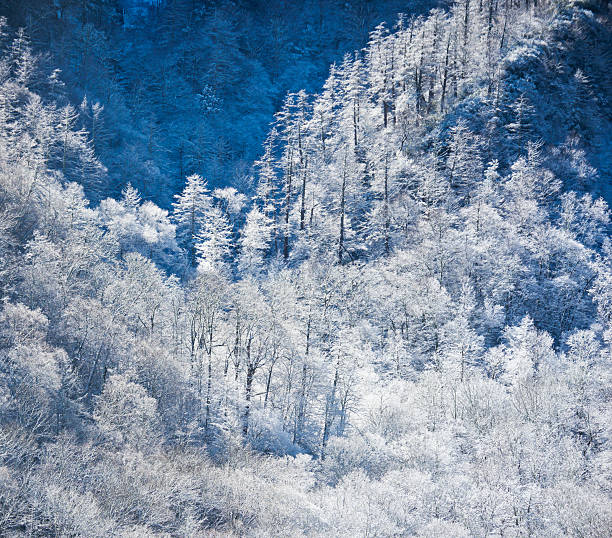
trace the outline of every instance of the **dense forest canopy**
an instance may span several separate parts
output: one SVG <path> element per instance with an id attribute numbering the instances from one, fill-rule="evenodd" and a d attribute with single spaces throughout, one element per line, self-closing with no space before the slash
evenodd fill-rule
<path id="1" fill-rule="evenodd" d="M 229 0 L 0 0 L 0 10 L 14 27 L 24 27 L 36 51 L 46 54 L 51 69 L 61 69 L 67 99 L 76 107 L 85 100 L 88 108 L 97 103 L 104 106 L 94 129 L 90 110 L 80 117 L 88 131 L 98 130 L 95 145 L 98 158 L 107 166 L 108 174 L 100 191 L 85 190 L 89 198 L 96 201 L 111 194 L 117 197 L 129 181 L 144 197 L 167 209 L 186 176 L 198 172 L 216 187 L 238 185 L 247 190 L 250 164 L 259 154 L 271 117 L 280 107 L 285 93 L 303 88 L 310 92 L 320 89 L 332 62 L 341 60 L 343 53 L 366 45 L 369 31 L 384 19 L 394 24 L 398 12 L 407 9 L 417 14 L 439 3 L 432 0 L 403 1 L 399 0 L 372 1 L 310 0 L 300 1 L 272 0 L 264 2 Z"/>
<path id="2" fill-rule="evenodd" d="M 462 0 L 455 2 L 201 2 L 169 0 L 142 7 L 112 0 L 4 2 L 0 4 L 0 371 L 0 528 L 5 535 L 64 536 L 609 536 L 612 529 L 611 476 L 612 243 L 610 239 L 612 39 L 608 1 Z"/>

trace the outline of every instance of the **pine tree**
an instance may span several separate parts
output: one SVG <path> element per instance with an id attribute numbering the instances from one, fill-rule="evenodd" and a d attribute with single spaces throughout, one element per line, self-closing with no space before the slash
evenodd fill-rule
<path id="1" fill-rule="evenodd" d="M 505 126 L 508 131 L 511 139 L 515 144 L 517 153 L 521 155 L 525 153 L 527 143 L 532 132 L 535 113 L 535 108 L 525 94 L 521 93 L 517 100 L 512 103 L 510 107 L 513 116 L 513 120 Z"/>
<path id="2" fill-rule="evenodd" d="M 243 228 L 239 242 L 240 246 L 240 253 L 238 261 L 238 268 L 244 274 L 257 274 L 262 270 L 264 258 L 269 251 L 272 232 L 271 234 L 272 222 L 262 212 L 257 206 L 254 206 L 247 215 L 245 224 Z"/>
<path id="3" fill-rule="evenodd" d="M 282 203 L 281 226 L 283 242 L 283 255 L 286 260 L 289 255 L 289 245 L 291 232 L 290 219 L 293 194 L 297 192 L 296 183 L 301 182 L 301 202 L 303 208 L 305 203 L 306 183 L 307 177 L 304 141 L 307 110 L 307 94 L 303 91 L 296 93 L 289 93 L 280 112 L 276 114 L 276 122 L 283 145 L 283 150 L 281 158 L 281 166 L 283 170 L 284 188 L 284 199 Z M 304 222 L 304 211 L 302 208 L 300 223 L 303 230 Z"/>
<path id="4" fill-rule="evenodd" d="M 177 235 L 181 244 L 187 251 L 189 256 L 189 260 L 193 267 L 196 265 L 196 251 L 195 247 L 198 235 L 202 229 L 206 226 L 206 219 L 212 205 L 212 198 L 209 192 L 206 181 L 199 174 L 194 174 L 186 178 L 185 187 L 181 193 L 175 196 L 176 200 L 173 204 L 173 219 L 177 226 Z"/>
<path id="5" fill-rule="evenodd" d="M 277 218 L 276 214 L 278 205 L 278 186 L 277 164 L 274 153 L 278 134 L 277 130 L 273 128 L 266 139 L 264 146 L 264 153 L 262 157 L 255 162 L 255 167 L 258 173 L 258 178 L 255 196 L 255 202 L 258 206 L 266 219 L 271 222 L 276 222 Z M 276 229 L 272 231 L 271 241 L 274 246 L 277 240 Z"/>
<path id="6" fill-rule="evenodd" d="M 367 60 L 368 64 L 369 86 L 368 91 L 370 98 L 380 109 L 382 113 L 383 125 L 386 128 L 388 124 L 389 113 L 392 105 L 392 88 L 394 45 L 394 39 L 388 37 L 388 32 L 384 23 L 380 23 L 370 35 L 370 40 L 368 44 L 368 55 Z"/>
<path id="7" fill-rule="evenodd" d="M 207 212 L 204 219 L 204 223 L 201 229 L 197 234 L 195 240 L 195 250 L 197 254 L 198 271 L 213 271 L 224 272 L 227 257 L 230 251 L 232 242 L 232 230 L 229 222 L 225 214 L 216 206 L 212 206 Z"/>
<path id="8" fill-rule="evenodd" d="M 313 103 L 313 119 L 314 125 L 312 128 L 318 141 L 323 163 L 327 161 L 328 153 L 328 141 L 336 127 L 335 109 L 337 105 L 337 80 L 336 67 L 335 64 L 330 67 L 330 73 L 323 86 L 323 90 Z"/>
<path id="9" fill-rule="evenodd" d="M 363 68 L 363 63 L 359 53 L 355 53 L 354 58 L 347 54 L 344 59 L 340 68 L 341 80 L 342 115 L 343 121 L 342 131 L 345 137 L 352 135 L 352 146 L 356 151 L 360 143 L 362 104 L 365 88 Z"/>
<path id="10" fill-rule="evenodd" d="M 122 191 L 122 201 L 126 208 L 132 211 L 136 211 L 141 203 L 141 199 L 140 195 L 136 189 L 129 182 L 126 186 Z"/>

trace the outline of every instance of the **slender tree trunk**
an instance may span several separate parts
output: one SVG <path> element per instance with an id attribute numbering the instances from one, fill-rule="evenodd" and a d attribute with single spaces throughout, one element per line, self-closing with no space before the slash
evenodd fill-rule
<path id="1" fill-rule="evenodd" d="M 492 63 L 492 52 L 491 35 L 493 24 L 493 10 L 494 12 L 493 3 L 494 0 L 489 0 L 488 16 L 487 29 L 487 68 L 488 76 L 487 97 L 490 97 L 492 91 L 493 81 L 493 75 L 491 71 Z"/>
<path id="2" fill-rule="evenodd" d="M 307 180 L 307 157 L 305 157 L 304 162 L 302 173 L 302 188 L 301 197 L 300 220 L 300 230 L 304 230 L 305 226 L 305 203 Z"/>
<path id="3" fill-rule="evenodd" d="M 250 413 L 251 403 L 252 389 L 252 385 L 254 376 L 256 369 L 253 365 L 250 360 L 250 355 L 251 341 L 247 345 L 247 369 L 246 374 L 245 397 L 246 401 L 244 413 L 243 434 L 246 436 L 248 433 Z"/>
<path id="4" fill-rule="evenodd" d="M 396 123 L 396 97 L 395 64 L 395 54 L 394 45 L 392 45 L 391 50 L 391 64 L 389 74 L 390 72 L 391 98 L 390 107 L 392 115 L 392 122 L 395 127 Z"/>
<path id="5" fill-rule="evenodd" d="M 424 27 L 421 36 L 421 52 L 418 66 L 415 71 L 415 81 L 416 101 L 416 105 L 417 117 L 422 112 L 424 99 L 423 94 L 422 84 L 423 72 L 423 68 L 425 53 L 424 39 L 425 35 L 425 30 Z"/>
<path id="6" fill-rule="evenodd" d="M 307 401 L 306 387 L 307 371 L 307 360 L 309 356 L 310 341 L 311 323 L 312 318 L 309 312 L 309 314 L 307 325 L 305 349 L 305 356 L 302 367 L 302 374 L 299 401 L 297 406 L 295 424 L 292 443 L 296 443 L 301 438 L 305 417 Z"/>
<path id="7" fill-rule="evenodd" d="M 432 68 L 430 72 L 429 81 L 429 85 L 427 105 L 427 114 L 430 114 L 433 106 L 434 97 L 435 77 L 435 70 Z M 436 17 L 434 27 L 433 41 L 432 46 L 432 55 L 435 55 L 438 44 L 439 30 L 439 26 L 437 16 Z"/>
<path id="8" fill-rule="evenodd" d="M 324 120 L 323 113 L 321 113 L 320 116 L 320 137 L 322 150 L 323 158 L 324 162 L 326 159 L 326 141 L 324 129 Z"/>
<path id="9" fill-rule="evenodd" d="M 388 103 L 386 99 L 384 99 L 383 102 L 383 123 L 385 128 L 387 127 L 388 123 Z"/>
<path id="10" fill-rule="evenodd" d="M 455 46 L 453 52 L 453 57 L 451 77 L 453 98 L 456 100 L 458 96 L 458 73 L 457 60 L 459 45 L 458 29 L 455 27 Z"/>
<path id="11" fill-rule="evenodd" d="M 347 167 L 347 157 L 345 153 L 343 170 L 342 185 L 341 189 L 340 212 L 340 226 L 339 235 L 338 258 L 339 264 L 342 264 L 343 260 L 344 239 L 345 235 L 345 193 L 346 189 Z"/>
<path id="12" fill-rule="evenodd" d="M 268 374 L 266 380 L 266 385 L 264 401 L 264 408 L 266 408 L 268 403 L 269 396 L 274 365 L 276 361 L 276 352 L 277 354 L 276 350 L 274 353 L 274 357 L 273 357 L 268 370 Z"/>
<path id="13" fill-rule="evenodd" d="M 353 101 L 353 123 L 354 143 L 354 147 L 357 148 L 358 144 L 358 120 L 357 101 L 355 98 Z"/>
<path id="14" fill-rule="evenodd" d="M 289 158 L 290 160 L 288 173 L 286 182 L 285 205 L 284 225 L 283 242 L 283 256 L 285 260 L 288 259 L 289 251 L 289 229 L 290 209 L 291 201 L 292 181 L 293 169 L 292 156 L 290 151 Z"/>
<path id="15" fill-rule="evenodd" d="M 464 0 L 465 2 L 463 37 L 462 65 L 462 82 L 466 77 L 467 64 L 468 56 L 468 45 L 469 25 L 470 21 L 469 20 L 470 0 Z"/>
<path id="16" fill-rule="evenodd" d="M 65 173 L 66 164 L 67 150 L 68 130 L 68 126 L 66 125 L 65 127 L 63 145 L 62 166 L 62 172 Z"/>
<path id="17" fill-rule="evenodd" d="M 505 43 L 506 32 L 507 26 L 507 19 L 508 17 L 507 10 L 506 8 L 506 13 L 504 19 L 504 24 L 503 26 L 501 39 L 499 48 L 500 52 L 503 51 Z"/>
<path id="18" fill-rule="evenodd" d="M 445 59 L 445 64 L 443 73 L 441 93 L 440 112 L 443 113 L 445 109 L 445 102 L 447 83 L 448 78 L 449 56 L 450 47 L 451 41 L 451 37 L 452 33 L 449 31 L 446 50 Z"/>
<path id="19" fill-rule="evenodd" d="M 389 203 L 388 186 L 388 155 L 386 152 L 385 157 L 384 180 L 384 226 L 385 234 L 384 232 L 385 248 L 385 254 L 388 255 L 390 251 L 389 239 L 390 225 Z"/>
<path id="20" fill-rule="evenodd" d="M 331 392 L 326 401 L 323 436 L 322 435 L 321 454 L 321 460 L 325 460 L 325 452 L 329 437 L 334 414 L 336 391 L 339 378 L 338 364 L 336 368 Z"/>
<path id="21" fill-rule="evenodd" d="M 207 353 L 207 386 L 205 410 L 205 431 L 208 432 L 210 420 L 212 380 L 212 355 L 214 331 L 214 313 L 208 324 L 208 343 L 206 351 Z"/>
<path id="22" fill-rule="evenodd" d="M 195 247 L 196 225 L 196 211 L 195 202 L 193 199 L 191 204 L 190 225 L 189 251 L 192 266 L 195 266 Z"/>
<path id="23" fill-rule="evenodd" d="M 349 390 L 347 389 L 344 394 L 341 401 L 340 406 L 340 417 L 338 429 L 338 434 L 343 435 L 346 427 L 348 411 L 348 405 L 350 394 Z"/>
<path id="24" fill-rule="evenodd" d="M 207 376 L 207 389 L 205 409 L 205 431 L 208 432 L 210 419 L 211 397 L 212 375 L 212 357 L 211 353 L 208 353 Z"/>

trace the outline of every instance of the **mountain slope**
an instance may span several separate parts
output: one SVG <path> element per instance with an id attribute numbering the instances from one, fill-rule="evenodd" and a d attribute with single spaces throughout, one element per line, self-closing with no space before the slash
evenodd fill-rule
<path id="1" fill-rule="evenodd" d="M 425 17 L 402 17 L 391 32 L 381 24 L 370 35 L 368 46 L 334 65 L 320 94 L 292 93 L 283 101 L 254 168 L 253 197 L 230 187 L 213 189 L 201 175 L 190 174 L 170 213 L 143 199 L 134 186 L 90 206 L 82 187 L 104 198 L 106 171 L 95 153 L 101 130 L 84 130 L 53 67 L 33 53 L 23 32 L 9 33 L 3 20 L 0 65 L 0 520 L 0 527 L 8 535 L 439 536 L 608 536 L 612 525 L 610 459 L 610 392 L 612 325 L 612 252 L 609 208 L 593 195 L 603 190 L 607 170 L 594 168 L 609 145 L 608 56 L 594 56 L 609 40 L 609 10 L 580 2 L 504 2 L 461 0 L 446 11 L 434 10 Z M 85 108 L 92 128 L 97 120 L 94 108 Z"/>
<path id="2" fill-rule="evenodd" d="M 129 181 L 148 199 L 168 209 L 173 196 L 186 176 L 198 172 L 217 187 L 232 185 L 245 189 L 250 164 L 257 156 L 269 123 L 287 91 L 304 87 L 311 91 L 319 88 L 329 64 L 347 51 L 364 45 L 375 20 L 394 20 L 399 11 L 421 12 L 435 4 L 431 1 L 406 3 L 398 1 L 374 2 L 307 1 L 296 4 L 282 1 L 264 2 L 170 0 L 161 2 L 135 2 L 152 6 L 133 12 L 116 0 L 90 0 L 86 2 L 0 1 L 0 15 L 5 15 L 12 27 L 24 26 L 37 51 L 49 54 L 54 68 L 60 68 L 68 90 L 66 98 L 79 112 L 79 120 L 88 131 L 99 131 L 95 143 L 98 156 L 108 169 L 103 194 L 117 196 Z M 102 106 L 94 129 L 91 108 L 96 102 Z M 87 190 L 88 196 L 98 202 L 101 194 Z M 78 109 L 84 98 L 85 107 Z"/>

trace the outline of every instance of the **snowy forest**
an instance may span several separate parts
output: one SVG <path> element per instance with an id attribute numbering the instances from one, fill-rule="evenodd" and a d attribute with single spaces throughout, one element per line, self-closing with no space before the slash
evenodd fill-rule
<path id="1" fill-rule="evenodd" d="M 611 7 L 607 0 L 0 0 L 0 536 L 143 537 L 155 536 L 358 537 L 608 537 L 612 535 L 612 51 Z"/>

